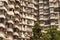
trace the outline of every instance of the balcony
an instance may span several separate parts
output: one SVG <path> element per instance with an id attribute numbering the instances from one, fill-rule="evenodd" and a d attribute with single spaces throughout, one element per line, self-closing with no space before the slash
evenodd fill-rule
<path id="1" fill-rule="evenodd" d="M 45 27 L 49 27 L 49 24 L 45 25 L 43 26 Z"/>
<path id="2" fill-rule="evenodd" d="M 34 0 L 32 0 L 32 3 L 37 4 L 39 4 Z"/>
<path id="3" fill-rule="evenodd" d="M 44 3 L 43 0 L 41 1 L 38 2 L 40 3 Z"/>
<path id="4" fill-rule="evenodd" d="M 38 20 L 48 20 L 48 18 L 41 18 Z"/>
<path id="5" fill-rule="evenodd" d="M 13 35 L 18 37 L 20 35 L 16 32 L 14 32 Z"/>
<path id="6" fill-rule="evenodd" d="M 49 3 L 49 7 L 54 7 L 54 3 Z"/>
<path id="7" fill-rule="evenodd" d="M 3 5 L 2 1 L 1 3 L 0 1 L 0 7 L 4 6 Z"/>
<path id="8" fill-rule="evenodd" d="M 8 37 L 3 40 L 13 40 L 13 37 L 12 36 L 8 36 Z"/>
<path id="9" fill-rule="evenodd" d="M 17 25 L 15 25 L 14 28 L 16 28 L 20 30 L 19 26 Z"/>
<path id="10" fill-rule="evenodd" d="M 29 0 L 25 0 L 23 1 L 27 1 Z"/>
<path id="11" fill-rule="evenodd" d="M 7 28 L 7 32 L 13 32 L 13 29 L 11 28 Z"/>
<path id="12" fill-rule="evenodd" d="M 43 24 L 40 24 L 40 26 L 44 26 L 44 22 Z"/>
<path id="13" fill-rule="evenodd" d="M 49 0 L 49 2 L 56 2 L 58 0 Z"/>
<path id="14" fill-rule="evenodd" d="M 38 9 L 34 6 L 32 7 L 36 10 Z"/>
<path id="15" fill-rule="evenodd" d="M 40 18 L 39 20 L 44 20 L 44 18 Z"/>
<path id="16" fill-rule="evenodd" d="M 20 8 L 20 6 L 18 5 L 14 6 L 17 8 Z"/>
<path id="17" fill-rule="evenodd" d="M 15 0 L 19 2 L 21 1 L 19 0 Z"/>
<path id="18" fill-rule="evenodd" d="M 50 13 L 54 13 L 54 11 L 50 11 Z"/>
<path id="19" fill-rule="evenodd" d="M 26 29 L 24 27 L 20 30 L 25 31 L 26 31 Z"/>
<path id="20" fill-rule="evenodd" d="M 16 19 L 14 20 L 19 22 L 20 20 L 18 18 L 14 18 Z"/>
<path id="21" fill-rule="evenodd" d="M 22 5 L 25 6 L 26 6 L 26 3 L 24 1 Z"/>
<path id="22" fill-rule="evenodd" d="M 23 33 L 21 37 L 24 38 L 25 38 L 25 35 Z"/>
<path id="23" fill-rule="evenodd" d="M 8 3 L 8 8 L 13 8 L 14 9 L 15 8 L 14 5 L 9 5 Z"/>
<path id="24" fill-rule="evenodd" d="M 13 16 L 14 16 L 14 12 L 12 11 L 8 11 L 7 14 Z"/>
<path id="25" fill-rule="evenodd" d="M 27 9 L 23 8 L 23 11 L 26 12 L 26 10 Z"/>
<path id="26" fill-rule="evenodd" d="M 48 9 L 49 7 L 48 6 L 44 6 L 44 9 Z"/>
<path id="27" fill-rule="evenodd" d="M 48 15 L 50 13 L 44 13 L 44 15 Z"/>
<path id="28" fill-rule="evenodd" d="M 16 14 L 20 15 L 19 11 L 14 11 L 14 14 Z"/>
<path id="29" fill-rule="evenodd" d="M 59 17 L 58 16 L 56 17 L 51 16 L 50 19 L 58 19 Z"/>
<path id="30" fill-rule="evenodd" d="M 49 20 L 48 15 L 46 19 L 45 17 L 44 20 Z"/>
<path id="31" fill-rule="evenodd" d="M 51 25 L 55 25 L 54 21 L 53 23 L 52 21 Z"/>
<path id="32" fill-rule="evenodd" d="M 53 6 L 57 8 L 58 7 L 59 7 L 58 3 L 57 3 Z"/>
<path id="33" fill-rule="evenodd" d="M 2 23 L 0 23 L 0 27 L 5 28 L 5 25 Z"/>
<path id="34" fill-rule="evenodd" d="M 6 7 L 2 6 L 1 8 L 0 6 L 0 9 L 5 10 L 7 11 Z"/>
<path id="35" fill-rule="evenodd" d="M 59 26 L 59 24 L 54 24 L 57 26 Z"/>
<path id="36" fill-rule="evenodd" d="M 28 32 L 32 32 L 32 28 L 28 28 L 27 30 Z"/>
<path id="37" fill-rule="evenodd" d="M 3 1 L 7 3 L 8 3 L 8 0 L 1 0 L 3 3 Z"/>
<path id="38" fill-rule="evenodd" d="M 6 18 L 5 15 L 0 15 L 0 18 L 4 18 L 5 19 Z"/>
<path id="39" fill-rule="evenodd" d="M 8 23 L 10 23 L 14 24 L 13 20 L 8 20 Z"/>
<path id="40" fill-rule="evenodd" d="M 40 12 L 39 13 L 39 14 L 43 14 L 44 15 L 46 13 Z"/>
<path id="41" fill-rule="evenodd" d="M 28 7 L 32 7 L 31 4 L 28 4 Z"/>
<path id="42" fill-rule="evenodd" d="M 0 32 L 0 37 L 4 38 L 5 40 L 5 34 Z"/>
<path id="43" fill-rule="evenodd" d="M 39 6 L 39 9 L 43 8 L 43 6 Z"/>
<path id="44" fill-rule="evenodd" d="M 9 1 L 15 2 L 15 0 L 11 0 Z"/>

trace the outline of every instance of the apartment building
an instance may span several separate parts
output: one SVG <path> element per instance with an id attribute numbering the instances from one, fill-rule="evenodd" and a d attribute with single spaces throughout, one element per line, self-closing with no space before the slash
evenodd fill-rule
<path id="1" fill-rule="evenodd" d="M 43 29 L 48 28 L 53 28 L 51 27 L 55 28 L 53 27 L 59 28 L 60 24 L 60 15 L 59 17 L 60 13 L 60 9 L 59 11 L 60 7 L 60 0 L 39 0 L 39 12 L 40 16 L 39 14 L 40 18 L 39 16 L 40 25 Z"/>
<path id="2" fill-rule="evenodd" d="M 59 23 L 60 25 L 60 15 L 59 17 L 60 13 L 60 9 L 59 11 L 60 7 L 60 0 L 0 0 L 0 40 L 29 40 L 31 35 L 32 35 L 32 28 L 34 24 L 36 21 L 40 22 L 40 27 L 41 25 L 42 29 L 54 27 L 58 27 L 56 28 L 60 27 Z"/>
<path id="3" fill-rule="evenodd" d="M 34 11 L 38 9 L 34 6 L 38 3 L 33 0 L 0 0 L 0 40 L 29 40 L 31 38 L 29 38 L 31 34 L 32 36 L 32 27 L 34 24 L 34 23 L 36 20 L 35 16 L 36 14 L 37 13 Z"/>

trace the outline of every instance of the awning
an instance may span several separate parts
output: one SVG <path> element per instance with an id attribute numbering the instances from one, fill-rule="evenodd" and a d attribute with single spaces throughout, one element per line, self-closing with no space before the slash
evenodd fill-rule
<path id="1" fill-rule="evenodd" d="M 13 32 L 13 29 L 12 28 L 8 28 L 7 31 L 9 32 Z"/>
<path id="2" fill-rule="evenodd" d="M 1 23 L 0 22 L 0 27 L 5 28 L 5 25 Z"/>
<path id="3" fill-rule="evenodd" d="M 14 24 L 15 23 L 11 20 L 9 20 L 8 23 L 10 23 Z"/>
<path id="4" fill-rule="evenodd" d="M 4 15 L 0 15 L 0 18 L 4 18 L 5 20 L 5 16 Z"/>
<path id="5" fill-rule="evenodd" d="M 7 14 L 10 15 L 14 16 L 14 12 L 10 11 L 8 11 Z"/>

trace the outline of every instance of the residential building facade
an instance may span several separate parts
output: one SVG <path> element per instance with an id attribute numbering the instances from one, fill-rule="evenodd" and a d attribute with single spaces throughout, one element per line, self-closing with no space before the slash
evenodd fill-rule
<path id="1" fill-rule="evenodd" d="M 0 40 L 29 40 L 31 38 L 29 38 L 32 33 L 32 26 L 34 25 L 34 21 L 36 21 L 36 18 L 33 16 L 37 14 L 33 11 L 38 9 L 33 5 L 38 3 L 34 2 L 34 0 L 0 0 Z"/>
<path id="2" fill-rule="evenodd" d="M 40 21 L 40 27 L 41 25 L 42 29 L 54 27 L 59 27 L 60 25 L 59 26 L 60 22 L 60 15 L 59 17 L 60 13 L 60 9 L 59 11 L 60 5 L 60 0 L 0 0 L 0 40 L 29 40 L 31 35 L 32 35 L 32 28 L 34 25 L 34 23 L 38 21 L 39 23 Z"/>

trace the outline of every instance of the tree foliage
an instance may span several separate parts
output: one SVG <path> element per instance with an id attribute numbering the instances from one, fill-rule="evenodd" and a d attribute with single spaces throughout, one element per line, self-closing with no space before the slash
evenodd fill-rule
<path id="1" fill-rule="evenodd" d="M 48 33 L 43 33 L 41 32 L 42 30 L 39 24 L 40 23 L 36 23 L 32 29 L 33 34 L 34 35 L 30 37 L 30 40 L 60 40 L 60 31 L 58 30 L 56 29 L 58 28 L 50 28 L 46 30 L 47 32 Z"/>
<path id="2" fill-rule="evenodd" d="M 57 28 L 50 28 L 47 30 L 47 34 L 46 32 L 42 37 L 43 40 L 60 40 L 60 31 L 57 30 Z"/>
<path id="3" fill-rule="evenodd" d="M 40 40 L 41 34 L 41 29 L 39 23 L 36 23 L 32 29 L 33 31 L 33 36 L 29 39 L 32 40 Z"/>

